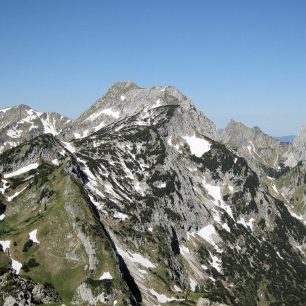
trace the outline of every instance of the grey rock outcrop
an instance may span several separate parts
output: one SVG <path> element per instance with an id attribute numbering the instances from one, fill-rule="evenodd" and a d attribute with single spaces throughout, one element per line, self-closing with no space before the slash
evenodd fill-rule
<path id="1" fill-rule="evenodd" d="M 50 133 L 57 136 L 62 130 L 66 126 L 72 121 L 67 118 L 62 116 L 57 113 L 43 113 L 35 111 L 28 106 L 23 104 L 18 106 L 0 110 L 0 154 L 5 151 L 39 135 Z"/>
<path id="2" fill-rule="evenodd" d="M 22 306 L 28 306 L 38 304 L 44 304 L 59 303 L 61 300 L 58 293 L 52 287 L 43 285 L 27 279 L 15 274 L 11 269 L 9 271 L 1 275 L 0 276 L 0 298 L 6 306 L 15 306 L 16 304 Z"/>
<path id="3" fill-rule="evenodd" d="M 297 161 L 306 161 L 306 126 L 303 126 L 299 131 L 299 132 L 295 139 L 294 138 L 293 147 L 293 153 Z"/>
<path id="4" fill-rule="evenodd" d="M 264 168 L 277 170 L 280 164 L 291 149 L 291 145 L 287 143 L 283 143 L 264 133 L 257 127 L 249 128 L 242 123 L 231 120 L 225 129 L 222 133 L 222 141 L 230 147 L 234 147 L 238 154 L 247 159 L 250 164 L 255 170 L 259 171 Z"/>

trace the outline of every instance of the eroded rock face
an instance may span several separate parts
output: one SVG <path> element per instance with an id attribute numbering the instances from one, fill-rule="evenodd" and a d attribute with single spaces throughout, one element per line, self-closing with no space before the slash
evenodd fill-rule
<path id="1" fill-rule="evenodd" d="M 5 305 L 9 306 L 13 306 L 17 305 L 26 306 L 36 304 L 45 304 L 58 303 L 61 301 L 60 297 L 58 293 L 54 288 L 40 284 L 38 284 L 31 280 L 25 279 L 17 275 L 11 270 L 10 270 L 0 276 L 0 301 L 2 300 Z"/>
<path id="2" fill-rule="evenodd" d="M 277 170 L 281 162 L 288 158 L 287 156 L 292 149 L 290 143 L 283 143 L 264 133 L 257 127 L 249 128 L 242 123 L 231 120 L 225 129 L 222 133 L 222 141 L 229 146 L 233 147 L 237 150 L 238 154 L 246 158 L 250 164 L 255 170 L 259 171 L 266 168 L 266 172 L 268 172 L 270 167 L 273 170 Z"/>
<path id="3" fill-rule="evenodd" d="M 299 131 L 299 132 L 295 139 L 294 138 L 293 147 L 293 153 L 297 161 L 306 161 L 306 126 L 303 126 Z"/>

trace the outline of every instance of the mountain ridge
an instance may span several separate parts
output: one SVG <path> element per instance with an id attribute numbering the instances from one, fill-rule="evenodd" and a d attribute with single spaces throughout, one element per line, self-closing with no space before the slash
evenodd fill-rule
<path id="1" fill-rule="evenodd" d="M 228 145 L 230 137 L 221 143 L 222 137 L 213 123 L 194 107 L 190 100 L 173 87 L 153 87 L 145 90 L 130 82 L 119 82 L 113 86 L 86 112 L 75 121 L 67 123 L 62 131 L 55 135 L 42 133 L 0 154 L 0 243 L 4 250 L 0 255 L 6 257 L 0 263 L 1 270 L 6 280 L 11 274 L 16 275 L 11 286 L 4 280 L 7 286 L 0 299 L 26 305 L 21 296 L 18 277 L 31 279 L 38 284 L 50 283 L 50 301 L 76 305 L 259 305 L 281 304 L 290 305 L 303 305 L 306 290 L 305 220 L 294 211 L 294 205 L 301 205 L 304 167 L 278 169 L 274 157 L 270 169 L 276 178 L 266 175 L 265 162 L 270 163 L 269 158 L 258 160 L 256 153 L 264 154 L 256 146 L 272 144 L 272 152 L 277 152 L 281 144 L 258 130 L 239 126 L 240 136 L 230 140 L 238 140 L 241 148 L 248 145 L 250 129 L 254 149 L 241 151 L 252 154 L 244 156 Z M 297 203 L 286 198 L 287 194 L 291 197 L 299 196 Z M 297 170 L 300 178 L 295 180 Z M 233 136 L 231 129 L 227 136 Z"/>

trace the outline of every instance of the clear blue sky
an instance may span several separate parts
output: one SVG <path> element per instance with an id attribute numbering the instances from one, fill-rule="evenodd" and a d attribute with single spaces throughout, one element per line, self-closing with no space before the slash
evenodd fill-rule
<path id="1" fill-rule="evenodd" d="M 251 126 L 257 125 L 271 135 L 295 134 L 299 127 L 306 124 L 306 1 L 292 0 L 197 0 L 153 0 L 86 0 L 0 0 L 0 107 L 25 103 L 40 111 L 57 111 L 74 119 L 87 108 L 115 81 L 131 80 L 143 87 L 158 85 L 175 85 L 192 100 L 221 129 L 232 118 Z"/>

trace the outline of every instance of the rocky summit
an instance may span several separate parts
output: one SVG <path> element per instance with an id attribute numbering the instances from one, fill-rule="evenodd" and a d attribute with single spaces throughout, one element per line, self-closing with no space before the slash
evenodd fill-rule
<path id="1" fill-rule="evenodd" d="M 223 133 L 174 86 L 141 88 L 132 82 L 121 82 L 115 84 L 84 113 L 77 120 L 70 120 L 55 113 L 40 113 L 24 105 L 0 110 L 0 305 L 202 305 L 306 305 L 306 162 L 305 157 L 306 129 L 301 129 L 293 144 L 283 143 L 265 134 L 258 128 L 249 128 L 232 120 Z"/>

